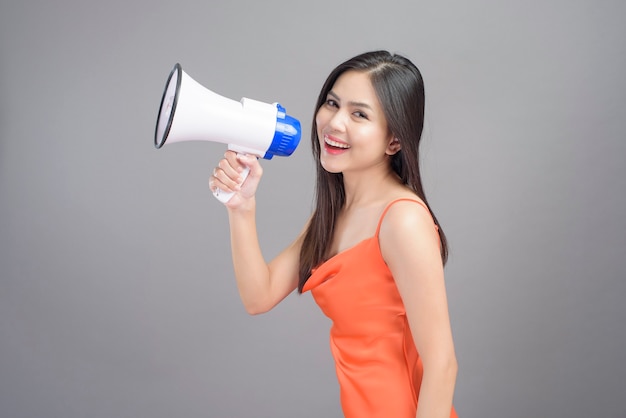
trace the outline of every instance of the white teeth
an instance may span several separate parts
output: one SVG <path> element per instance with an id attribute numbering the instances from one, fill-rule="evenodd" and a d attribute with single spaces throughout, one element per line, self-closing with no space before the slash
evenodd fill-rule
<path id="1" fill-rule="evenodd" d="M 351 147 L 347 144 L 338 142 L 332 140 L 327 137 L 324 137 L 325 141 L 325 143 L 331 146 L 338 148 L 347 149 Z"/>

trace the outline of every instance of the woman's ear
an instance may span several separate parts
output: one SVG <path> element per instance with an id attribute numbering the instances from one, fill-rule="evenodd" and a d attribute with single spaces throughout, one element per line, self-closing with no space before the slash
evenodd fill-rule
<path id="1" fill-rule="evenodd" d="M 387 148 L 386 153 L 388 155 L 394 155 L 401 150 L 401 144 L 399 139 L 395 137 L 393 137 L 390 141 Z"/>

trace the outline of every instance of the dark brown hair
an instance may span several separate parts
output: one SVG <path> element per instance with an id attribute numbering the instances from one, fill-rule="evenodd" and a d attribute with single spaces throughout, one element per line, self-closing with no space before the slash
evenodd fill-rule
<path id="1" fill-rule="evenodd" d="M 315 194 L 315 209 L 306 231 L 300 254 L 298 291 L 301 292 L 304 285 L 310 276 L 311 270 L 325 260 L 334 232 L 336 219 L 345 202 L 345 193 L 342 173 L 328 173 L 320 164 L 320 144 L 318 138 L 315 116 L 339 77 L 348 70 L 362 71 L 368 74 L 382 107 L 390 132 L 401 142 L 401 150 L 391 157 L 391 166 L 402 182 L 416 193 L 428 207 L 436 225 L 438 225 L 441 244 L 441 254 L 444 265 L 447 260 L 448 251 L 446 237 L 426 199 L 422 184 L 419 165 L 419 144 L 423 131 L 425 98 L 423 79 L 417 67 L 405 57 L 385 51 L 374 51 L 359 55 L 337 66 L 330 74 L 324 84 L 318 98 L 313 119 L 311 140 L 317 175 Z"/>

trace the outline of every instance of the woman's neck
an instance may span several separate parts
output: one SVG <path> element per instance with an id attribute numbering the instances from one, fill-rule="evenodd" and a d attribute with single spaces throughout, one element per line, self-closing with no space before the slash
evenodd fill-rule
<path id="1" fill-rule="evenodd" d="M 348 209 L 367 205 L 380 200 L 396 186 L 400 185 L 401 183 L 397 175 L 387 166 L 380 170 L 369 170 L 366 172 L 351 173 L 343 172 L 343 179 L 345 194 L 345 203 L 344 208 Z"/>

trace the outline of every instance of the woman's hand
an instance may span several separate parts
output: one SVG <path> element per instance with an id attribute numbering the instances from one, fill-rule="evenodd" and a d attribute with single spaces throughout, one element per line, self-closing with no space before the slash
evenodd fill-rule
<path id="1" fill-rule="evenodd" d="M 254 207 L 254 198 L 263 170 L 256 157 L 252 155 L 239 154 L 233 151 L 227 151 L 222 160 L 221 159 L 209 179 L 209 189 L 214 192 L 218 189 L 223 192 L 229 193 L 230 192 L 234 193 L 230 200 L 224 203 L 229 209 L 242 209 Z M 248 177 L 244 179 L 244 172 L 247 167 L 249 171 Z"/>

